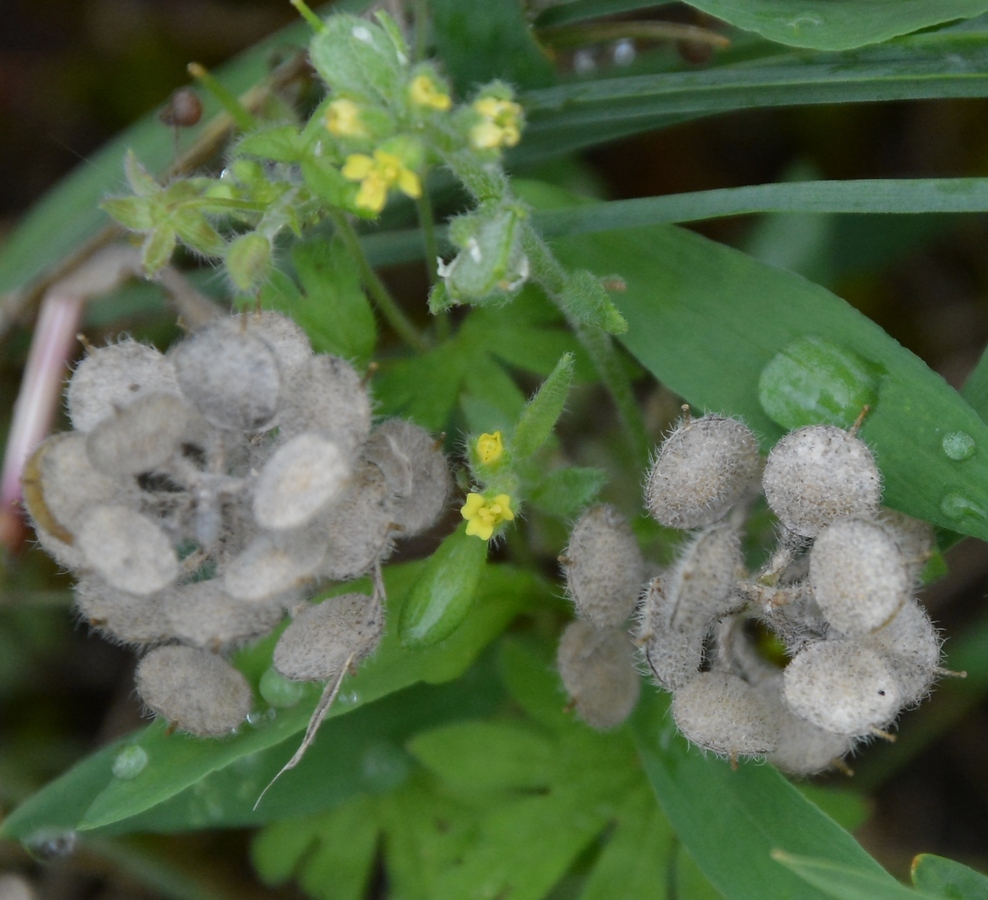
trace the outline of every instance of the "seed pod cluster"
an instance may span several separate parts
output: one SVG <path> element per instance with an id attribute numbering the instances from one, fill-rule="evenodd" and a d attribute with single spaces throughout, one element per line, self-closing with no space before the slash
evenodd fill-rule
<path id="1" fill-rule="evenodd" d="M 689 413 L 658 450 L 645 485 L 645 506 L 664 526 L 692 529 L 673 564 L 642 586 L 634 631 L 646 669 L 660 687 L 673 693 L 672 714 L 682 734 L 700 747 L 726 757 L 762 756 L 790 774 L 809 775 L 837 764 L 861 742 L 884 734 L 902 710 L 921 702 L 940 673 L 941 639 L 922 606 L 913 597 L 919 574 L 934 548 L 932 530 L 900 513 L 881 508 L 881 479 L 871 451 L 855 432 L 831 426 L 812 426 L 795 430 L 776 444 L 763 468 L 762 487 L 769 506 L 781 523 L 779 540 L 758 572 L 747 572 L 741 554 L 742 526 L 762 469 L 755 438 L 742 422 L 719 416 L 690 417 Z M 566 556 L 568 589 L 583 622 L 573 623 L 561 641 L 559 667 L 566 685 L 597 684 L 602 677 L 589 662 L 588 639 L 570 635 L 578 624 L 586 634 L 600 614 L 587 595 L 584 580 L 616 585 L 618 571 L 630 578 L 645 570 L 640 562 L 630 566 L 631 551 L 596 523 L 604 518 L 600 507 L 577 522 Z M 615 628 L 629 611 L 623 606 L 604 624 Z M 570 559 L 584 557 L 586 575 Z M 623 582 L 619 594 L 625 597 L 630 588 Z"/>
<path id="2" fill-rule="evenodd" d="M 76 606 L 81 617 L 113 639 L 141 649 L 137 688 L 148 707 L 180 728 L 201 735 L 221 735 L 240 724 L 254 699 L 246 682 L 224 657 L 231 648 L 270 633 L 289 611 L 302 610 L 285 635 L 311 653 L 358 662 L 375 647 L 384 624 L 379 599 L 352 594 L 310 609 L 303 601 L 325 580 L 348 581 L 373 570 L 390 554 L 396 539 L 428 530 L 444 510 L 451 487 L 446 460 L 434 438 L 412 423 L 392 419 L 373 426 L 370 396 L 357 372 L 342 358 L 314 354 L 305 333 L 284 315 L 262 311 L 214 321 L 175 345 L 167 354 L 129 339 L 91 350 L 72 375 L 66 394 L 72 432 L 52 436 L 36 449 L 24 472 L 24 497 L 42 547 L 77 575 Z M 325 618 L 332 605 L 352 618 L 330 629 Z"/>
<path id="3" fill-rule="evenodd" d="M 593 507 L 583 514 L 574 527 L 569 546 L 561 558 L 566 576 L 568 592 L 579 618 L 568 626 L 559 645 L 557 662 L 562 681 L 579 716 L 596 730 L 607 730 L 617 726 L 629 716 L 637 702 L 640 690 L 640 680 L 634 664 L 633 647 L 623 626 L 634 610 L 639 589 L 644 576 L 644 560 L 630 525 L 615 507 L 606 504 Z"/>

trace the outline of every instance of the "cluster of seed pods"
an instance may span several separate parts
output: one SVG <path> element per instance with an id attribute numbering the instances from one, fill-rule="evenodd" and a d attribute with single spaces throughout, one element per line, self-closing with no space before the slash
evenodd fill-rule
<path id="1" fill-rule="evenodd" d="M 756 438 L 742 421 L 713 414 L 693 419 L 688 412 L 659 449 L 646 482 L 645 499 L 649 513 L 663 526 L 691 531 L 673 564 L 647 582 L 637 599 L 632 580 L 644 567 L 628 525 L 609 506 L 590 509 L 577 524 L 564 560 L 569 593 L 581 618 L 569 628 L 619 628 L 635 607 L 633 632 L 648 674 L 673 695 L 672 714 L 680 731 L 694 744 L 727 758 L 764 757 L 790 774 L 809 775 L 838 764 L 859 742 L 883 735 L 901 711 L 922 701 L 940 673 L 941 640 L 924 609 L 913 597 L 920 573 L 934 548 L 930 526 L 881 506 L 881 479 L 872 454 L 855 431 L 827 425 L 809 426 L 788 433 L 762 462 Z M 600 666 L 585 637 L 580 644 L 567 630 L 560 645 L 559 669 L 578 711 L 594 727 L 611 727 L 632 709 L 637 692 Z M 760 488 L 779 523 L 779 540 L 758 572 L 748 572 L 742 554 L 742 528 Z M 610 719 L 596 709 L 604 694 Z M 627 577 L 617 590 L 616 573 Z"/>
<path id="2" fill-rule="evenodd" d="M 410 422 L 392 418 L 374 425 L 370 398 L 358 373 L 342 358 L 314 353 L 306 335 L 289 319 L 274 312 L 254 312 L 216 320 L 173 346 L 167 354 L 130 339 L 89 350 L 71 377 L 66 396 L 73 431 L 51 436 L 33 453 L 24 476 L 24 499 L 42 547 L 77 576 L 76 605 L 80 616 L 112 639 L 141 649 L 137 688 L 148 708 L 183 730 L 208 737 L 225 734 L 245 720 L 254 700 L 248 682 L 225 658 L 233 648 L 271 632 L 289 612 L 294 618 L 277 643 L 273 664 L 282 675 L 295 680 L 331 680 L 373 651 L 383 631 L 382 597 L 351 593 L 314 606 L 306 602 L 324 582 L 346 582 L 376 570 L 399 539 L 426 530 L 445 509 L 451 485 L 446 460 L 434 438 Z"/>

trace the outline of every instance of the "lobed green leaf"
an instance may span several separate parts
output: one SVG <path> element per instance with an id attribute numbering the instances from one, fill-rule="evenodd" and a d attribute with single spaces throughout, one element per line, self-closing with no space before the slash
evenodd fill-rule
<path id="1" fill-rule="evenodd" d="M 988 896 L 988 876 L 955 861 L 931 854 L 920 854 L 913 860 L 911 872 L 912 881 L 916 888 L 951 900 L 985 900 Z"/>

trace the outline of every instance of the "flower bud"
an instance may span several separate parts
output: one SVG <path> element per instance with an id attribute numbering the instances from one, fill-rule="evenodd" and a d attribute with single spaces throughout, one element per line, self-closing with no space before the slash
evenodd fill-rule
<path id="1" fill-rule="evenodd" d="M 507 300 L 523 286 L 529 275 L 529 261 L 521 246 L 521 215 L 512 209 L 503 209 L 494 213 L 472 214 L 457 217 L 450 225 L 450 239 L 460 251 L 450 263 L 440 266 L 439 274 L 443 278 L 447 294 L 452 304 L 468 303 L 479 304 L 486 302 Z"/>

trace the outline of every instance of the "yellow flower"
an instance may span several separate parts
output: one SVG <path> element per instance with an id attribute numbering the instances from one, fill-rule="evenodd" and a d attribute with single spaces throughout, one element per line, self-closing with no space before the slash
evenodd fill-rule
<path id="1" fill-rule="evenodd" d="M 452 102 L 451 97 L 439 88 L 429 75 L 423 73 L 416 76 L 411 82 L 408 89 L 409 98 L 413 104 L 438 110 L 445 111 L 451 108 Z"/>
<path id="2" fill-rule="evenodd" d="M 420 197 L 422 192 L 421 183 L 417 174 L 407 167 L 397 155 L 376 149 L 372 157 L 365 154 L 353 154 L 348 156 L 342 170 L 343 176 L 349 180 L 361 182 L 355 201 L 357 207 L 376 213 L 382 210 L 386 202 L 388 191 L 395 186 L 409 197 L 416 198 Z"/>
<path id="3" fill-rule="evenodd" d="M 325 117 L 325 124 L 328 131 L 336 137 L 368 137 L 369 133 L 360 118 L 360 106 L 351 100 L 343 98 L 332 101 L 327 107 Z"/>
<path id="4" fill-rule="evenodd" d="M 471 144 L 477 149 L 496 149 L 502 147 L 512 147 L 518 144 L 521 130 L 522 108 L 517 102 L 489 97 L 484 97 L 474 102 L 471 107 L 482 117 L 482 121 L 471 128 L 470 135 Z"/>
<path id="5" fill-rule="evenodd" d="M 460 509 L 461 514 L 467 521 L 466 534 L 476 536 L 486 541 L 491 538 L 496 527 L 505 521 L 510 521 L 514 519 L 514 514 L 510 507 L 511 499 L 508 494 L 500 494 L 491 499 L 486 498 L 480 494 L 472 492 L 467 495 L 465 506 Z"/>
<path id="6" fill-rule="evenodd" d="M 502 436 L 500 430 L 493 433 L 482 433 L 476 442 L 476 449 L 480 462 L 485 465 L 491 465 L 495 464 L 500 460 L 503 453 L 503 445 Z"/>

